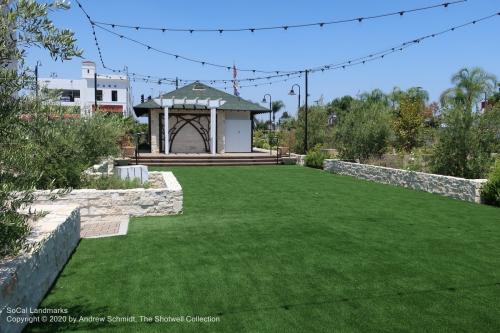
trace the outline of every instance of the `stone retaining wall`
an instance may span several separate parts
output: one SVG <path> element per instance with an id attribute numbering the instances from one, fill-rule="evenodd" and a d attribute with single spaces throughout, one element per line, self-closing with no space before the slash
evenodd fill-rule
<path id="1" fill-rule="evenodd" d="M 26 325 L 31 312 L 35 310 L 55 280 L 77 245 L 80 238 L 80 218 L 79 209 L 74 205 L 60 205 L 58 206 L 35 206 L 35 209 L 50 212 L 34 224 L 32 233 L 28 241 L 34 248 L 30 252 L 22 254 L 11 260 L 0 263 L 0 333 L 21 332 Z M 19 311 L 24 313 L 14 313 Z"/>
<path id="2" fill-rule="evenodd" d="M 473 202 L 480 203 L 480 188 L 487 180 L 481 179 L 473 180 L 461 178 L 403 170 L 377 166 L 347 162 L 337 160 L 329 159 L 324 161 L 324 170 L 338 174 L 357 177 L 358 178 L 386 184 L 395 185 L 442 195 L 462 200 Z"/>
<path id="3" fill-rule="evenodd" d="M 306 155 L 296 154 L 292 153 L 291 156 L 293 158 L 297 161 L 296 162 L 295 164 L 301 166 L 305 166 L 305 159 Z"/>
<path id="4" fill-rule="evenodd" d="M 57 197 L 54 201 L 50 200 L 53 195 L 50 191 L 38 191 L 35 193 L 36 197 L 36 202 L 40 204 L 58 204 L 75 203 L 80 207 L 80 211 L 82 222 L 86 222 L 94 220 L 99 220 L 108 216 L 156 216 L 180 214 L 183 208 L 183 194 L 182 189 L 172 172 L 149 172 L 152 188 L 146 189 L 142 188 L 122 190 L 103 190 L 87 189 L 73 190 L 68 194 Z"/>

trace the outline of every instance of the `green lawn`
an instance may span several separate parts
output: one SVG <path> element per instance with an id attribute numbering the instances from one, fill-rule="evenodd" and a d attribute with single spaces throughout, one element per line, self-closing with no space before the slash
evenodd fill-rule
<path id="1" fill-rule="evenodd" d="M 30 327 L 33 332 L 73 331 L 122 332 L 221 332 L 500 332 L 500 209 L 463 202 L 426 193 L 372 183 L 301 167 L 271 166 L 267 167 L 181 167 L 172 169 L 184 188 L 184 212 L 183 216 L 138 218 L 131 221 L 128 236 L 82 240 L 42 307 L 67 307 L 71 316 L 144 315 L 178 316 L 182 315 L 219 316 L 218 323 L 152 323 L 58 324 Z"/>

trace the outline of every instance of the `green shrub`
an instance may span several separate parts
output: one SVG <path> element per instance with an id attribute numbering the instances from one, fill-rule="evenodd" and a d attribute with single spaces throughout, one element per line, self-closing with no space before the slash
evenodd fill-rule
<path id="1" fill-rule="evenodd" d="M 327 147 L 331 147 L 333 142 L 333 133 L 331 129 L 328 125 L 328 111 L 326 107 L 322 106 L 310 106 L 307 114 L 308 122 L 308 129 L 307 133 L 308 145 L 309 148 L 320 145 Z M 295 133 L 295 139 L 291 142 L 295 145 L 289 148 L 295 151 L 302 153 L 305 149 L 304 144 L 305 130 L 305 112 L 304 108 L 300 108 L 297 121 L 297 127 Z"/>
<path id="2" fill-rule="evenodd" d="M 99 162 L 104 157 L 117 155 L 119 151 L 118 140 L 125 132 L 122 120 L 97 113 L 91 118 L 74 119 L 50 118 L 42 115 L 53 114 L 53 106 L 47 105 L 42 107 L 42 114 L 33 118 L 32 124 L 37 130 L 31 133 L 27 133 L 38 147 L 39 152 L 32 160 L 32 169 L 38 171 L 42 175 L 37 179 L 35 187 L 39 189 L 60 188 L 80 188 L 82 184 L 81 174 L 87 168 Z"/>
<path id="3" fill-rule="evenodd" d="M 327 154 L 321 151 L 321 147 L 319 146 L 315 146 L 314 148 L 310 149 L 305 157 L 304 161 L 306 166 L 314 168 L 322 169 L 323 167 L 323 162 L 328 156 Z"/>
<path id="4" fill-rule="evenodd" d="M 498 159 L 494 165 L 490 173 L 488 178 L 488 182 L 484 185 L 481 191 L 482 200 L 487 204 L 491 205 L 500 206 L 500 159 Z"/>
<path id="5" fill-rule="evenodd" d="M 338 149 L 340 157 L 347 160 L 358 160 L 365 161 L 371 158 L 380 157 L 386 150 L 388 140 L 390 136 L 389 116 L 388 107 L 386 104 L 379 102 L 369 102 L 364 100 L 353 103 L 351 110 L 344 115 L 339 121 L 334 130 L 336 147 Z"/>
<path id="6" fill-rule="evenodd" d="M 497 133 L 500 129 L 500 108 L 487 111 L 483 114 L 474 113 L 468 109 L 468 106 L 460 103 L 449 104 L 449 107 L 443 111 L 443 126 L 439 130 L 437 137 L 438 141 L 435 147 L 432 159 L 432 171 L 435 173 L 457 177 L 472 178 L 481 178 L 486 175 L 493 162 L 491 155 L 500 141 Z"/>
<path id="7" fill-rule="evenodd" d="M 114 176 L 106 176 L 100 177 L 85 181 L 84 186 L 86 188 L 90 188 L 99 190 L 116 189 L 124 189 L 145 188 L 149 188 L 149 183 L 141 184 L 138 178 L 132 179 L 127 179 L 125 180 L 113 175 Z"/>
<path id="8" fill-rule="evenodd" d="M 269 145 L 269 141 L 267 133 L 267 131 L 261 130 L 254 130 L 253 135 L 253 146 L 259 148 L 264 148 L 268 149 Z"/>

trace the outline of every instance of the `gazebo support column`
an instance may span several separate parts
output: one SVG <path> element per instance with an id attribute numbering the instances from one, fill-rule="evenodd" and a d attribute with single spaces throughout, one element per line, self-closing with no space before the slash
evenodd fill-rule
<path id="1" fill-rule="evenodd" d="M 164 150 L 165 154 L 169 154 L 170 147 L 169 136 L 169 108 L 165 106 L 164 111 Z"/>
<path id="2" fill-rule="evenodd" d="M 212 155 L 216 155 L 217 151 L 216 142 L 216 131 L 217 121 L 216 108 L 211 108 L 210 113 L 210 141 L 211 153 Z"/>

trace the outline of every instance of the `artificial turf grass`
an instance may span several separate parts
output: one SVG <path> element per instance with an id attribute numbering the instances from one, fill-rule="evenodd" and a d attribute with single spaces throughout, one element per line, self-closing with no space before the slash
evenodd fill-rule
<path id="1" fill-rule="evenodd" d="M 273 166 L 269 167 L 244 167 L 172 168 L 184 190 L 184 212 L 182 216 L 133 219 L 127 236 L 82 241 L 55 286 L 41 306 L 67 307 L 76 313 L 99 315 L 220 315 L 221 322 L 209 324 L 130 324 L 33 326 L 32 331 L 70 330 L 133 331 L 157 332 L 172 331 L 348 331 L 499 331 L 500 324 L 500 210 L 425 193 L 372 183 L 298 167 Z"/>

